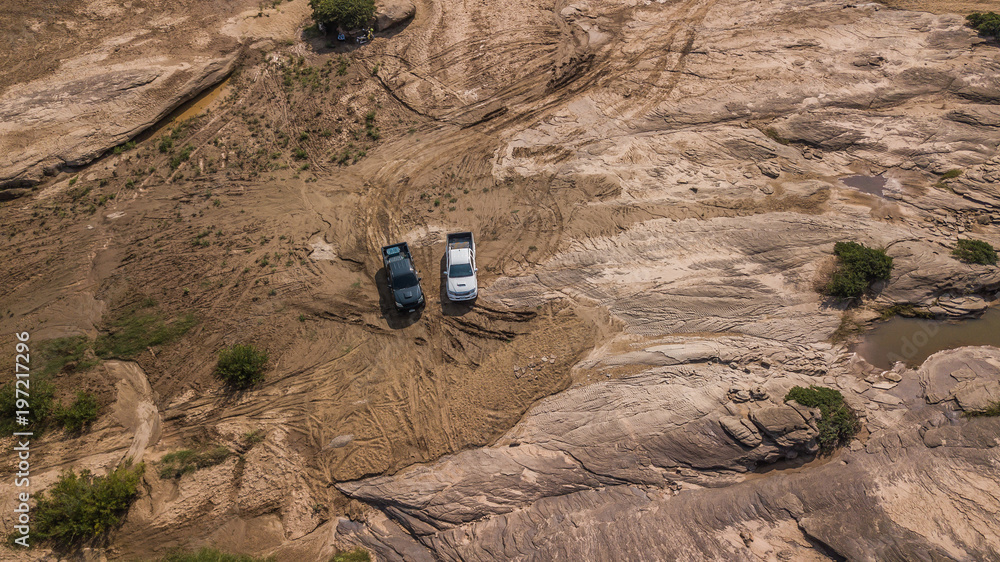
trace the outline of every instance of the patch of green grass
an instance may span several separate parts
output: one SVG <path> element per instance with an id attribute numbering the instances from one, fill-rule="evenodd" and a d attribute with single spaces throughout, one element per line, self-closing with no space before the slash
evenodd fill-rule
<path id="1" fill-rule="evenodd" d="M 1000 401 L 989 403 L 986 409 L 973 411 L 965 412 L 965 417 L 995 417 L 1000 416 Z"/>
<path id="2" fill-rule="evenodd" d="M 99 360 L 86 357 L 87 351 L 91 346 L 90 340 L 85 336 L 72 336 L 44 341 L 38 347 L 37 356 L 41 358 L 42 367 L 40 373 L 47 376 L 64 370 L 84 371 L 98 364 Z"/>
<path id="3" fill-rule="evenodd" d="M 217 465 L 223 462 L 232 454 L 229 449 L 221 445 L 213 445 L 198 450 L 184 449 L 172 452 L 163 456 L 159 462 L 159 476 L 164 479 L 177 478 L 200 469 Z"/>
<path id="4" fill-rule="evenodd" d="M 231 387 L 238 389 L 248 388 L 260 382 L 264 377 L 269 355 L 266 350 L 260 349 L 251 344 L 237 344 L 220 351 L 217 365 L 214 373 Z"/>
<path id="5" fill-rule="evenodd" d="M 821 418 L 817 424 L 819 434 L 817 438 L 821 451 L 828 453 L 839 445 L 846 444 L 860 429 L 860 423 L 855 413 L 844 401 L 843 396 L 839 391 L 833 389 L 811 385 L 807 388 L 796 386 L 791 389 L 784 398 L 786 402 L 792 400 L 804 406 L 818 408 L 821 413 Z"/>
<path id="6" fill-rule="evenodd" d="M 362 547 L 358 547 L 349 551 L 339 551 L 332 556 L 329 562 L 371 562 L 371 557 L 368 551 Z"/>
<path id="7" fill-rule="evenodd" d="M 895 304 L 879 311 L 881 320 L 887 320 L 895 316 L 900 316 L 910 318 L 922 318 L 929 319 L 935 316 L 927 310 L 917 309 L 911 304 Z"/>
<path id="8" fill-rule="evenodd" d="M 990 244 L 980 240 L 970 239 L 958 239 L 956 247 L 951 254 L 962 261 L 984 265 L 997 265 L 997 251 Z"/>
<path id="9" fill-rule="evenodd" d="M 193 314 L 188 313 L 175 318 L 168 322 L 160 311 L 155 308 L 155 302 L 150 299 L 126 309 L 111 320 L 107 329 L 108 333 L 98 336 L 94 346 L 97 356 L 105 359 L 112 358 L 131 359 L 151 347 L 166 345 L 178 339 L 199 322 Z"/>
<path id="10" fill-rule="evenodd" d="M 70 197 L 71 200 L 75 202 L 81 199 L 91 192 L 91 187 L 85 186 L 79 187 L 67 190 L 66 194 Z"/>
<path id="11" fill-rule="evenodd" d="M 78 475 L 71 469 L 62 473 L 57 483 L 49 489 L 38 495 L 34 513 L 33 538 L 65 547 L 79 544 L 86 540 L 103 535 L 119 525 L 139 492 L 139 483 L 144 470 L 144 464 L 133 466 L 126 463 L 105 476 L 95 476 L 85 469 Z"/>
<path id="12" fill-rule="evenodd" d="M 939 177 L 943 180 L 947 179 L 951 179 L 959 177 L 964 172 L 960 169 L 953 169 L 943 173 Z"/>
<path id="13" fill-rule="evenodd" d="M 193 552 L 187 552 L 177 551 L 170 553 L 155 562 L 275 562 L 278 560 L 273 557 L 262 558 L 252 557 L 247 555 L 226 553 L 213 548 L 204 547 L 197 551 Z"/>
<path id="14" fill-rule="evenodd" d="M 769 127 L 762 130 L 762 133 L 769 138 L 783 145 L 789 145 L 790 141 L 782 137 L 774 128 Z"/>
<path id="15" fill-rule="evenodd" d="M 75 400 L 71 406 L 67 408 L 60 407 L 56 409 L 54 417 L 62 425 L 68 433 L 78 433 L 82 432 L 84 428 L 97 419 L 98 413 L 98 405 L 94 396 L 85 392 L 77 392 Z"/>
<path id="16" fill-rule="evenodd" d="M 875 281 L 888 279 L 892 269 L 892 258 L 887 255 L 884 249 L 870 248 L 855 242 L 836 242 L 834 252 L 838 259 L 838 266 L 826 288 L 828 294 L 839 297 L 852 298 L 860 297 Z"/>
<path id="17" fill-rule="evenodd" d="M 978 32 L 984 35 L 991 36 L 1000 40 L 1000 14 L 992 12 L 975 12 L 966 16 L 967 21 L 970 26 Z"/>
<path id="18" fill-rule="evenodd" d="M 243 440 L 248 448 L 260 443 L 264 441 L 266 436 L 263 431 L 259 429 L 255 429 L 248 432 L 243 435 Z"/>

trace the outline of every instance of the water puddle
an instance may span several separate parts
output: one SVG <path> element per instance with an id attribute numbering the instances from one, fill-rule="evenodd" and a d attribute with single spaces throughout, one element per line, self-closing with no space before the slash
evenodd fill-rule
<path id="1" fill-rule="evenodd" d="M 846 185 L 862 192 L 880 197 L 884 197 L 884 188 L 888 179 L 880 175 L 875 176 L 859 175 L 841 178 L 841 181 Z"/>
<path id="2" fill-rule="evenodd" d="M 880 324 L 864 335 L 863 341 L 854 348 L 868 363 L 883 369 L 889 369 L 897 361 L 902 361 L 912 367 L 918 366 L 929 356 L 939 351 L 966 346 L 988 345 L 1000 347 L 1000 307 L 990 307 L 980 318 L 954 321 L 944 321 L 913 318 L 896 317 Z"/>
<path id="3" fill-rule="evenodd" d="M 231 76 L 227 77 L 214 86 L 208 88 L 193 98 L 177 107 L 169 114 L 140 135 L 136 140 L 141 141 L 156 135 L 165 129 L 179 123 L 202 114 L 210 105 L 224 95 L 228 93 Z"/>

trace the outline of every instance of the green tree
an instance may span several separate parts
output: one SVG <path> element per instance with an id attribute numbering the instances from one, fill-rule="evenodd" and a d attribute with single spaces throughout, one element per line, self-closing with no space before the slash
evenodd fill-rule
<path id="1" fill-rule="evenodd" d="M 127 462 L 105 476 L 93 476 L 88 470 L 84 470 L 78 475 L 71 469 L 63 472 L 58 481 L 52 488 L 39 494 L 34 512 L 35 526 L 33 530 L 35 535 L 42 540 L 50 540 L 61 546 L 69 546 L 108 532 L 121 522 L 138 493 L 138 485 L 144 470 L 143 463 L 133 467 Z"/>
<path id="2" fill-rule="evenodd" d="M 834 272 L 826 291 L 831 295 L 843 297 L 860 297 L 870 286 L 875 281 L 888 279 L 892 269 L 892 258 L 887 255 L 883 249 L 870 248 L 855 242 L 837 242 L 834 247 L 834 252 L 838 259 L 839 268 Z"/>
<path id="3" fill-rule="evenodd" d="M 313 17 L 316 22 L 335 27 L 339 26 L 344 29 L 350 30 L 363 28 L 369 25 L 375 14 L 375 5 L 374 0 L 310 0 L 310 5 L 313 10 Z"/>
<path id="4" fill-rule="evenodd" d="M 860 424 L 855 413 L 845 403 L 842 395 L 839 391 L 825 387 L 811 386 L 807 388 L 795 386 L 785 396 L 785 401 L 793 400 L 801 405 L 819 409 L 821 413 L 821 418 L 817 424 L 819 433 L 817 440 L 822 451 L 829 452 L 838 445 L 848 442 L 860 430 Z"/>
<path id="5" fill-rule="evenodd" d="M 1000 14 L 993 12 L 988 12 L 984 13 L 976 12 L 968 15 L 966 18 L 970 26 L 983 35 L 992 36 L 1000 40 Z"/>
<path id="6" fill-rule="evenodd" d="M 990 244 L 983 241 L 972 239 L 959 239 L 952 253 L 955 257 L 963 261 L 984 265 L 996 265 L 998 257 L 996 251 Z"/>
<path id="7" fill-rule="evenodd" d="M 224 349 L 220 353 L 215 372 L 224 382 L 237 389 L 244 389 L 254 385 L 262 380 L 268 360 L 268 354 L 266 350 L 259 349 L 251 344 L 237 344 Z"/>

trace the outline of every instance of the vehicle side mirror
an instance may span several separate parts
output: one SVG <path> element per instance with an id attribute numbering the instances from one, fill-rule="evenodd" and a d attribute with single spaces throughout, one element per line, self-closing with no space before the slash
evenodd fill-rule
<path id="1" fill-rule="evenodd" d="M 478 267 L 476 267 L 475 269 L 474 267 L 474 272 L 478 272 Z"/>

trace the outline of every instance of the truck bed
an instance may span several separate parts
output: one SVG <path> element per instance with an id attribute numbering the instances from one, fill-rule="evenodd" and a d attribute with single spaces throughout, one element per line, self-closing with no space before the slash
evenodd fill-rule
<path id="1" fill-rule="evenodd" d="M 407 242 L 402 242 L 400 243 L 384 246 L 383 246 L 381 250 L 384 262 L 388 262 L 392 258 L 399 256 L 408 259 L 411 257 Z"/>
<path id="2" fill-rule="evenodd" d="M 473 249 L 473 236 L 471 232 L 460 232 L 447 235 L 447 250 L 458 249 Z"/>

